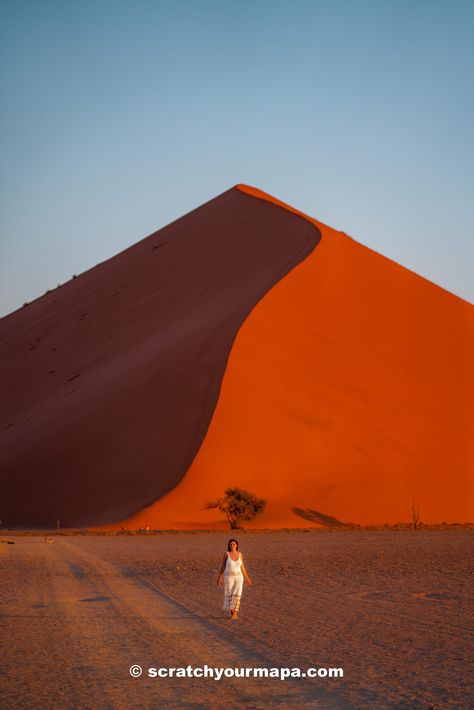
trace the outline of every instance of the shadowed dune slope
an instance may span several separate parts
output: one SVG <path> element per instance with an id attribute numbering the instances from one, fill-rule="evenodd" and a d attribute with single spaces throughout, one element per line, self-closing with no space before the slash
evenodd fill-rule
<path id="1" fill-rule="evenodd" d="M 267 509 L 248 526 L 255 527 L 396 523 L 410 520 L 413 501 L 418 505 L 422 522 L 465 522 L 474 520 L 472 481 L 474 451 L 473 380 L 472 376 L 474 319 L 472 305 L 320 222 L 308 218 L 323 234 L 318 248 L 266 294 L 240 329 L 227 364 L 219 400 L 205 439 L 186 476 L 175 489 L 151 507 L 120 524 L 131 527 L 188 528 L 222 526 L 220 513 L 202 508 L 205 501 L 219 497 L 227 486 L 237 485 L 267 499 Z M 240 185 L 241 189 L 261 201 L 279 202 L 255 189 Z"/>
<path id="2" fill-rule="evenodd" d="M 0 321 L 2 406 L 0 428 L 0 516 L 6 525 L 51 526 L 58 520 L 65 526 L 98 525 L 130 516 L 158 499 L 176 486 L 191 464 L 208 427 L 216 402 L 229 351 L 239 327 L 263 294 L 311 252 L 320 239 L 320 232 L 304 218 L 233 188 L 128 249 L 6 317 Z"/>

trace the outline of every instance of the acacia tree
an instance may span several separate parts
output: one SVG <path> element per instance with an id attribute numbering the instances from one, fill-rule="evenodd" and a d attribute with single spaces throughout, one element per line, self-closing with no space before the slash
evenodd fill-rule
<path id="1" fill-rule="evenodd" d="M 251 520 L 258 514 L 262 512 L 266 504 L 265 500 L 257 497 L 251 493 L 236 487 L 229 487 L 224 492 L 224 497 L 214 501 L 209 501 L 205 504 L 205 508 L 210 509 L 216 508 L 225 514 L 231 529 L 239 529 L 241 521 L 247 521 Z"/>

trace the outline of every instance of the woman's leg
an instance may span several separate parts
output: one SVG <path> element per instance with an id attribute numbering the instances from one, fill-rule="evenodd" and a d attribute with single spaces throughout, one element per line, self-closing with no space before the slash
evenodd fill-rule
<path id="1" fill-rule="evenodd" d="M 231 600 L 230 598 L 231 590 L 229 577 L 225 575 L 224 578 L 224 587 L 223 594 L 224 592 L 223 609 L 225 611 L 231 611 Z"/>
<path id="2" fill-rule="evenodd" d="M 243 575 L 236 579 L 236 584 L 234 588 L 233 606 L 234 612 L 233 619 L 238 619 L 238 613 L 240 608 L 240 604 L 243 588 Z"/>

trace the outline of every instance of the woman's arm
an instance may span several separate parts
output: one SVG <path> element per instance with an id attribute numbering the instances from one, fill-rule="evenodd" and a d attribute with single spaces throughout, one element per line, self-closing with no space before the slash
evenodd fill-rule
<path id="1" fill-rule="evenodd" d="M 221 567 L 219 571 L 218 577 L 217 579 L 216 586 L 219 586 L 220 582 L 226 566 L 227 558 L 227 554 L 224 554 L 224 555 Z"/>
<path id="2" fill-rule="evenodd" d="M 250 586 L 252 583 L 248 575 L 245 567 L 242 553 L 240 553 L 240 555 L 242 563 L 241 567 L 242 573 L 245 579 Z"/>

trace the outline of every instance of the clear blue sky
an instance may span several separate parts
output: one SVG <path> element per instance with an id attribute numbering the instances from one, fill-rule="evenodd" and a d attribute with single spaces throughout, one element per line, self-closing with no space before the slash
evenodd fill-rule
<path id="1" fill-rule="evenodd" d="M 0 0 L 1 105 L 1 269 L 0 314 L 4 314 L 109 257 L 237 183 L 253 184 L 332 226 L 464 298 L 474 301 L 474 140 L 474 2 L 425 0 L 152 0 Z"/>

